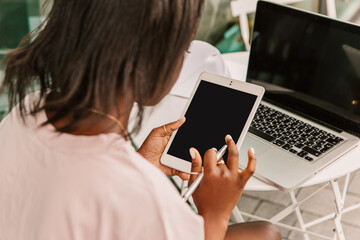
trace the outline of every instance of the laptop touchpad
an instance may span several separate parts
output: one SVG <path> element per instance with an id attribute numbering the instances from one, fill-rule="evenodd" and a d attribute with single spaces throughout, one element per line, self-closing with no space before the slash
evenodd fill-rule
<path id="1" fill-rule="evenodd" d="M 253 147 L 257 156 L 259 156 L 267 151 L 271 149 L 271 147 L 266 145 L 262 143 L 256 139 L 248 135 L 247 134 L 241 146 L 240 151 L 240 155 L 242 158 L 245 153 L 247 157 L 247 152 L 249 148 Z"/>

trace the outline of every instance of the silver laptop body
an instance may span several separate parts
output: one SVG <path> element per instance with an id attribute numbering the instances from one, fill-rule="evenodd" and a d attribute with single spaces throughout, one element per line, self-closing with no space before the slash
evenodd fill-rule
<path id="1" fill-rule="evenodd" d="M 360 80 L 357 67 L 350 62 L 347 52 L 350 46 L 352 51 L 360 49 L 360 27 L 352 24 L 339 21 L 301 10 L 264 1 L 259 1 L 256 13 L 247 77 L 247 81 L 264 86 L 266 90 L 265 95 L 240 150 L 240 169 L 247 165 L 247 149 L 251 147 L 255 148 L 257 159 L 256 177 L 273 185 L 283 191 L 289 191 L 295 188 L 351 151 L 358 147 L 360 132 Z"/>

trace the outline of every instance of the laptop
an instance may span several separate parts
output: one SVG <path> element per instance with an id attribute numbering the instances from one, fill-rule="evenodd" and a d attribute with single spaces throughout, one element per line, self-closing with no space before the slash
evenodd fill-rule
<path id="1" fill-rule="evenodd" d="M 266 90 L 263 100 L 260 105 L 240 150 L 240 169 L 247 165 L 246 153 L 248 148 L 254 147 L 257 155 L 257 168 L 254 176 L 284 191 L 289 191 L 297 187 L 322 170 L 358 147 L 360 132 L 360 80 L 358 67 L 354 66 L 360 47 L 360 27 L 353 24 L 340 21 L 292 7 L 276 4 L 265 1 L 259 1 L 257 6 L 246 81 L 263 86 Z"/>

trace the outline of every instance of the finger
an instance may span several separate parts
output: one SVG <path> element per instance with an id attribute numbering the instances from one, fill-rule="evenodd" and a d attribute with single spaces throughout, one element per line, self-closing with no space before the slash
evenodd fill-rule
<path id="1" fill-rule="evenodd" d="M 217 151 L 213 148 L 208 150 L 207 150 L 204 156 L 204 172 L 207 173 L 213 172 L 216 171 L 217 165 L 217 157 L 216 159 Z"/>
<path id="2" fill-rule="evenodd" d="M 225 165 L 225 162 L 223 158 L 221 158 L 221 159 L 217 161 L 217 166 L 224 165 Z"/>
<path id="3" fill-rule="evenodd" d="M 217 165 L 216 163 L 218 169 L 222 172 L 225 173 L 223 172 L 228 172 L 229 170 L 224 160 L 223 159 L 219 159 L 221 160 L 217 161 Z"/>
<path id="4" fill-rule="evenodd" d="M 162 136 L 170 136 L 173 132 L 174 131 L 178 129 L 185 121 L 186 120 L 185 117 L 183 117 L 178 120 L 174 122 L 160 126 L 161 127 L 154 128 L 150 134 L 154 134 Z"/>
<path id="5" fill-rule="evenodd" d="M 178 171 L 176 174 L 178 176 L 183 180 L 185 181 L 189 181 L 190 177 L 190 174 L 183 172 Z"/>
<path id="6" fill-rule="evenodd" d="M 200 155 L 198 151 L 194 148 L 190 148 L 189 151 L 190 155 L 192 159 L 192 161 L 191 172 L 195 173 L 199 173 L 200 174 L 202 170 L 202 160 Z M 198 175 L 192 174 L 191 173 L 189 181 L 189 186 L 196 179 Z"/>
<path id="7" fill-rule="evenodd" d="M 253 148 L 250 148 L 248 151 L 248 162 L 247 166 L 240 174 L 242 175 L 243 179 L 243 180 L 247 181 L 254 173 L 256 168 L 256 159 L 255 152 Z"/>
<path id="8" fill-rule="evenodd" d="M 236 174 L 238 173 L 239 159 L 239 152 L 237 147 L 231 136 L 228 134 L 225 138 L 226 143 L 228 147 L 228 154 L 227 165 L 232 174 Z"/>
<path id="9" fill-rule="evenodd" d="M 166 130 L 169 135 L 170 135 L 176 130 L 182 126 L 186 120 L 186 119 L 187 118 L 183 117 L 178 120 L 174 122 L 164 125 Z"/>

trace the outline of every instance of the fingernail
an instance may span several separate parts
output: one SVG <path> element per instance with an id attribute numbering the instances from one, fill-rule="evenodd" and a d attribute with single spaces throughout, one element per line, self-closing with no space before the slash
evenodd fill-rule
<path id="1" fill-rule="evenodd" d="M 185 120 L 185 117 L 181 117 L 178 121 L 182 121 Z"/>
<path id="2" fill-rule="evenodd" d="M 230 141 L 232 139 L 231 135 L 227 134 L 225 138 L 229 139 Z"/>
<path id="3" fill-rule="evenodd" d="M 189 152 L 190 154 L 192 159 L 195 159 L 195 151 L 191 148 L 190 147 Z"/>
<path id="4" fill-rule="evenodd" d="M 217 152 L 217 150 L 214 146 L 212 149 Z"/>
<path id="5" fill-rule="evenodd" d="M 255 157 L 255 152 L 254 148 L 250 148 L 250 150 L 253 156 L 254 155 Z"/>

